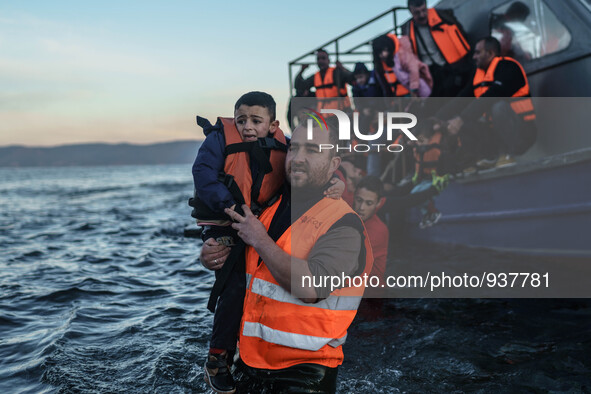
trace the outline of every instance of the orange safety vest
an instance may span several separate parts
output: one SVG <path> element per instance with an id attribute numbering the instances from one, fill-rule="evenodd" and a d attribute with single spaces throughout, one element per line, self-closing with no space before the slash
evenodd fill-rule
<path id="1" fill-rule="evenodd" d="M 525 99 L 513 101 L 511 102 L 511 106 L 514 112 L 522 117 L 524 121 L 533 121 L 536 117 L 532 100 L 531 99 L 530 91 L 527 76 L 523 68 L 519 62 L 509 57 L 494 57 L 487 70 L 477 69 L 473 81 L 474 97 L 480 97 L 487 92 L 490 86 L 494 81 L 494 73 L 500 61 L 511 61 L 518 65 L 523 75 L 526 84 L 520 88 L 512 97 L 526 97 Z"/>
<path id="2" fill-rule="evenodd" d="M 382 67 L 384 72 L 384 76 L 394 96 L 397 97 L 406 96 L 410 94 L 410 91 L 400 83 L 398 81 L 395 73 L 392 67 L 390 67 L 382 60 Z M 387 35 L 394 43 L 394 54 L 398 53 L 399 47 L 399 40 L 395 34 L 391 33 Z"/>
<path id="3" fill-rule="evenodd" d="M 253 181 L 250 169 L 250 159 L 248 151 L 238 149 L 234 150 L 232 146 L 238 147 L 242 144 L 254 144 L 259 142 L 250 142 L 244 143 L 234 123 L 234 118 L 217 118 L 222 121 L 226 146 L 226 156 L 224 170 L 225 173 L 234 177 L 233 181 L 237 184 L 247 205 L 251 206 L 251 198 L 253 190 Z M 277 194 L 285 179 L 285 160 L 286 154 L 285 150 L 277 149 L 271 149 L 269 160 L 272 170 L 264 175 L 256 200 L 258 204 L 263 205 Z M 284 146 L 286 145 L 286 140 L 282 131 L 278 128 L 273 135 L 273 140 Z"/>
<path id="4" fill-rule="evenodd" d="M 430 139 L 428 145 L 422 146 L 417 146 L 414 151 L 415 163 L 415 173 L 419 174 L 419 176 L 431 176 L 431 170 L 437 170 L 437 166 L 441 153 L 441 147 L 440 147 L 442 136 L 441 132 L 436 132 Z"/>
<path id="5" fill-rule="evenodd" d="M 333 291 L 328 298 L 314 303 L 305 303 L 295 298 L 277 283 L 265 264 L 259 263 L 260 257 L 252 247 L 246 247 L 246 264 L 247 286 L 244 303 L 244 310 L 240 330 L 239 345 L 241 359 L 249 366 L 262 369 L 280 369 L 303 363 L 314 363 L 333 368 L 341 364 L 343 360 L 342 344 L 346 341 L 347 331 L 355 316 L 363 293 L 364 287 L 346 287 Z M 317 240 L 323 235 L 339 220 L 348 214 L 354 213 L 347 203 L 342 200 L 323 198 L 289 227 L 276 242 L 281 249 L 295 258 L 306 260 Z M 370 274 L 373 263 L 373 257 L 368 236 L 364 228 L 365 266 L 348 276 Z M 281 199 L 262 213 L 260 220 L 268 230 Z"/>
<path id="6" fill-rule="evenodd" d="M 445 23 L 441 18 L 435 9 L 431 8 L 428 11 L 428 23 L 432 37 L 439 50 L 448 64 L 452 64 L 463 58 L 470 50 L 470 46 L 457 25 Z M 411 19 L 409 33 L 414 53 L 418 55 L 418 52 L 414 22 Z"/>
<path id="7" fill-rule="evenodd" d="M 346 85 L 342 88 L 339 89 L 334 79 L 334 73 L 337 68 L 329 67 L 326 71 L 323 79 L 319 70 L 314 76 L 314 86 L 316 89 L 316 98 L 320 99 L 317 105 L 317 110 L 326 109 L 336 109 L 343 110 L 351 107 L 350 101 L 347 92 Z M 327 100 L 327 99 L 341 97 L 344 99 L 336 100 Z"/>

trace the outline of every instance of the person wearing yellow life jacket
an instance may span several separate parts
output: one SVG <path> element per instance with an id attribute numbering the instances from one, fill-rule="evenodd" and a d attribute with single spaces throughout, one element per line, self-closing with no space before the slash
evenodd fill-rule
<path id="1" fill-rule="evenodd" d="M 346 339 L 347 331 L 355 316 L 364 288 L 346 281 L 332 288 L 330 284 L 320 284 L 322 278 L 361 277 L 371 272 L 373 260 L 372 251 L 367 234 L 361 220 L 343 200 L 323 198 L 322 189 L 341 162 L 333 150 L 313 151 L 309 144 L 335 143 L 338 137 L 336 129 L 329 127 L 329 132 L 314 126 L 313 141 L 308 140 L 306 127 L 300 126 L 294 130 L 286 162 L 287 183 L 280 200 L 264 211 L 258 219 L 245 207 L 245 215 L 226 210 L 234 221 L 233 226 L 247 245 L 246 256 L 247 287 L 239 339 L 240 359 L 237 363 L 237 388 L 258 392 L 311 392 L 334 393 L 336 388 L 337 367 L 344 361 L 342 346 Z M 211 256 L 221 256 L 204 244 L 201 257 L 206 267 L 211 261 Z"/>
<path id="2" fill-rule="evenodd" d="M 428 65 L 433 79 L 433 89 L 430 97 L 454 97 L 463 87 L 472 71 L 469 54 L 471 49 L 462 26 L 453 14 L 453 10 L 439 10 L 426 7 L 426 0 L 408 0 L 408 7 L 412 17 L 402 28 L 403 35 L 408 36 L 411 42 L 413 50 L 422 62 Z"/>
<path id="3" fill-rule="evenodd" d="M 303 65 L 294 82 L 294 86 L 297 91 L 308 91 L 315 87 L 315 95 L 317 99 L 317 110 L 326 109 L 339 109 L 345 111 L 351 110 L 351 104 L 348 96 L 347 85 L 354 82 L 354 75 L 337 60 L 336 67 L 331 67 L 328 53 L 324 49 L 319 49 L 316 54 L 319 71 L 304 80 L 303 73 L 309 65 Z"/>
<path id="4" fill-rule="evenodd" d="M 514 59 L 500 56 L 500 43 L 496 38 L 488 36 L 480 40 L 475 47 L 474 58 L 477 68 L 471 82 L 460 92 L 459 97 L 477 97 L 461 111 L 460 116 L 455 116 L 449 120 L 448 131 L 452 134 L 460 136 L 463 149 L 478 152 L 479 158 L 479 166 L 504 166 L 514 163 L 513 156 L 524 153 L 534 142 L 536 137 L 535 112 L 530 93 L 528 78 L 521 64 Z M 482 127 L 482 120 L 491 127 Z M 445 113 L 447 105 L 439 113 Z M 455 106 L 453 100 L 448 107 Z M 437 116 L 445 120 L 445 116 Z M 480 119 L 481 126 L 477 126 Z M 493 99 L 501 97 L 505 99 Z"/>

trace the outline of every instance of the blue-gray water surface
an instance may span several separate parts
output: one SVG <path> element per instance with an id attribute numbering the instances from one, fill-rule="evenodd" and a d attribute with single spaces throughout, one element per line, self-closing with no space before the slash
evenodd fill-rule
<path id="1" fill-rule="evenodd" d="M 114 393 L 176 393 L 207 392 L 201 369 L 213 316 L 205 308 L 213 276 L 196 261 L 201 241 L 183 236 L 183 229 L 193 226 L 186 201 L 193 189 L 189 166 L 124 166 L 80 168 L 0 168 L 0 393 Z M 351 329 L 339 375 L 339 393 L 448 392 L 591 392 L 591 303 L 586 300 L 408 299 L 404 300 L 365 300 Z M 441 248 L 421 245 L 398 257 L 419 256 L 424 259 L 486 259 L 491 252 L 456 248 L 440 253 Z"/>

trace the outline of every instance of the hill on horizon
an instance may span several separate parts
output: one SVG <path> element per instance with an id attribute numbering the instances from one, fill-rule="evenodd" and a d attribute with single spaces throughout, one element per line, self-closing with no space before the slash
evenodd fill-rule
<path id="1" fill-rule="evenodd" d="M 131 165 L 168 164 L 189 164 L 193 162 L 202 141 L 192 140 L 186 140 L 143 145 L 126 143 L 113 144 L 98 143 L 63 145 L 52 147 L 40 147 L 10 146 L 0 147 L 0 167 L 69 166 Z"/>

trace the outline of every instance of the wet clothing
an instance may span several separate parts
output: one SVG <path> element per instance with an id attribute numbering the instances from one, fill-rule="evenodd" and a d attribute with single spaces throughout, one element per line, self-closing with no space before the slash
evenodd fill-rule
<path id="1" fill-rule="evenodd" d="M 237 382 L 237 392 L 243 394 L 278 394 L 297 393 L 304 394 L 308 393 L 321 394 L 328 394 L 336 392 L 338 368 L 331 368 L 321 365 L 308 363 L 295 365 L 284 369 L 277 370 L 252 368 L 246 365 L 242 360 L 238 360 L 236 367 L 235 378 Z"/>

